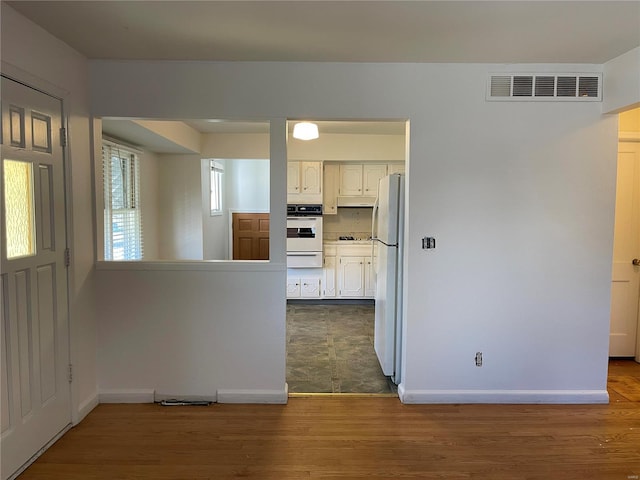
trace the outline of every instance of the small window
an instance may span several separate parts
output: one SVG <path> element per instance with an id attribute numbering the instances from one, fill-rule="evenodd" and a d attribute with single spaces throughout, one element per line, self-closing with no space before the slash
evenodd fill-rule
<path id="1" fill-rule="evenodd" d="M 218 162 L 211 160 L 210 163 L 210 215 L 215 216 L 222 215 L 222 194 L 223 196 L 222 188 L 223 182 L 222 177 L 224 173 L 224 168 Z"/>
<path id="2" fill-rule="evenodd" d="M 139 160 L 136 154 L 125 147 L 105 141 L 102 148 L 103 164 L 104 198 L 104 260 L 141 260 L 143 256 L 143 241 L 139 186 Z"/>
<path id="3" fill-rule="evenodd" d="M 35 240 L 35 216 L 33 184 L 33 165 L 28 162 L 4 159 L 4 182 L 5 200 L 4 211 L 6 226 L 6 255 L 8 259 L 35 255 L 36 251 Z"/>

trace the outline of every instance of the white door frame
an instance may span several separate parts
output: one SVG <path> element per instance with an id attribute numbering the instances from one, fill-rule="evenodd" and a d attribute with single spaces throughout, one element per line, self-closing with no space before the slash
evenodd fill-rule
<path id="1" fill-rule="evenodd" d="M 640 132 L 627 132 L 623 131 L 619 133 L 618 140 L 618 144 L 622 142 L 629 142 L 640 143 Z M 638 323 L 636 331 L 636 344 L 635 361 L 640 363 L 640 300 L 638 306 Z"/>
<path id="2" fill-rule="evenodd" d="M 70 92 L 62 88 L 5 61 L 0 61 L 0 73 L 4 77 L 60 101 L 61 108 L 60 112 L 61 126 L 64 130 L 66 138 L 62 147 L 63 175 L 65 248 L 69 249 L 73 259 L 73 244 L 74 246 L 71 176 L 71 168 L 68 148 L 69 144 L 69 116 L 67 110 L 67 104 Z M 74 425 L 79 423 L 97 403 L 97 399 L 85 408 L 82 415 L 79 408 L 79 394 L 76 382 L 70 381 L 68 385 L 69 391 L 69 424 L 31 457 L 28 462 L 17 471 L 12 478 L 19 475 Z M 78 363 L 76 353 L 73 331 L 74 329 L 72 309 L 72 289 L 74 285 L 74 272 L 70 265 L 66 269 L 67 334 L 68 356 L 70 366 Z"/>

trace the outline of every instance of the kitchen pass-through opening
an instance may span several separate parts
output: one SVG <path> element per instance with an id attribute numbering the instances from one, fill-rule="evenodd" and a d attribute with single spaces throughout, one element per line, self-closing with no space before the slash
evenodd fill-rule
<path id="1" fill-rule="evenodd" d="M 407 121 L 313 121 L 318 127 L 318 138 L 302 141 L 289 135 L 287 171 L 287 264 L 286 379 L 290 395 L 332 394 L 396 395 L 401 372 L 402 273 Z M 290 121 L 289 128 L 292 132 L 294 122 Z"/>

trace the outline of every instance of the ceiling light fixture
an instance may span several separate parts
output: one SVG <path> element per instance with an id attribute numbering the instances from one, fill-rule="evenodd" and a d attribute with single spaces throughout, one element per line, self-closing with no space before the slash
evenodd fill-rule
<path id="1" fill-rule="evenodd" d="M 293 137 L 297 139 L 304 140 L 308 140 L 317 139 L 319 136 L 318 127 L 316 124 L 309 122 L 301 122 L 295 124 L 293 130 Z"/>

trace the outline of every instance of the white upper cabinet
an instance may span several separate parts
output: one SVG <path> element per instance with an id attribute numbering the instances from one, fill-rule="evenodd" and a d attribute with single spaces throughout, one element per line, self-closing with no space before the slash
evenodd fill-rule
<path id="1" fill-rule="evenodd" d="M 380 179 L 387 175 L 387 164 L 370 163 L 372 164 L 340 164 L 340 185 L 339 196 L 362 196 L 377 197 L 378 184 Z"/>
<path id="2" fill-rule="evenodd" d="M 322 190 L 321 186 L 322 170 L 322 166 L 321 162 L 300 162 L 301 183 L 300 188 L 301 189 L 300 193 L 309 194 L 320 194 Z"/>
<path id="3" fill-rule="evenodd" d="M 295 161 L 289 161 L 287 165 L 287 203 L 313 203 L 322 204 L 322 162 L 316 161 L 307 161 L 303 162 Z"/>
<path id="4" fill-rule="evenodd" d="M 340 178 L 340 166 L 335 163 L 325 163 L 323 169 L 324 167 L 323 204 L 323 214 L 328 215 L 333 215 L 337 214 L 337 201 Z"/>
<path id="5" fill-rule="evenodd" d="M 287 167 L 287 194 L 300 194 L 300 162 L 288 162 Z"/>
<path id="6" fill-rule="evenodd" d="M 363 171 L 363 164 L 340 164 L 340 180 L 339 195 L 344 196 L 358 196 L 362 195 L 363 181 L 362 175 Z"/>
<path id="7" fill-rule="evenodd" d="M 363 164 L 363 195 L 377 197 L 379 180 L 387 175 L 387 164 Z"/>

